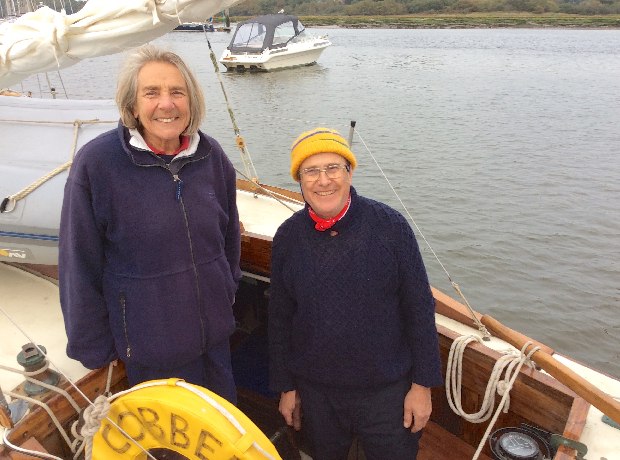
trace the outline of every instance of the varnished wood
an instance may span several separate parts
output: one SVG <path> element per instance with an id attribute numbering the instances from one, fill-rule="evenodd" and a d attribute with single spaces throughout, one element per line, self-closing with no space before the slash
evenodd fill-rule
<path id="1" fill-rule="evenodd" d="M 272 238 L 257 234 L 246 232 L 241 236 L 241 258 L 240 265 L 242 270 L 269 278 L 271 270 L 271 250 Z"/>
<path id="2" fill-rule="evenodd" d="M 590 408 L 590 404 L 585 400 L 583 398 L 577 397 L 574 401 L 565 430 L 562 434 L 565 438 L 578 441 L 585 426 L 587 414 Z M 554 460 L 572 460 L 576 457 L 574 449 L 570 449 L 564 446 L 560 446 Z"/>
<path id="3" fill-rule="evenodd" d="M 530 368 L 522 368 L 510 394 L 510 413 L 500 415 L 494 429 L 506 427 L 518 427 L 522 422 L 540 427 L 547 431 L 560 434 L 565 432 L 567 425 L 571 427 L 572 434 L 578 438 L 584 428 L 579 424 L 585 415 L 573 410 L 574 401 L 577 397 L 572 391 L 548 375 Z M 496 351 L 477 343 L 471 343 L 466 349 L 463 358 L 463 366 L 466 371 L 463 375 L 462 386 L 462 405 L 467 413 L 474 413 L 480 409 L 488 381 L 494 364 L 501 355 Z M 486 430 L 488 423 L 474 424 L 464 420 L 452 412 L 446 399 L 445 390 L 433 391 L 433 420 L 472 446 L 477 446 Z M 451 330 L 438 325 L 442 361 L 444 372 L 450 347 L 458 334 Z M 485 446 L 484 452 L 490 456 L 489 447 Z M 496 396 L 496 406 L 501 398 Z"/>
<path id="4" fill-rule="evenodd" d="M 17 424 L 9 435 L 9 440 L 16 445 L 20 445 L 33 436 L 45 446 L 45 440 L 56 431 L 56 427 L 51 421 L 47 412 L 37 405 L 24 421 Z M 77 382 L 78 388 L 92 401 L 105 391 L 108 373 L 107 366 L 106 368 L 94 370 Z M 64 424 L 69 420 L 78 418 L 76 412 L 63 395 L 55 394 L 46 403 L 59 420 Z M 114 369 L 111 383 L 113 392 L 120 387 L 127 388 L 123 362 L 119 363 Z M 88 404 L 72 385 L 66 384 L 62 386 L 82 409 Z"/>
<path id="5" fill-rule="evenodd" d="M 265 184 L 256 183 L 241 179 L 237 179 L 237 189 L 251 192 L 266 196 L 275 196 L 286 201 L 296 203 L 304 203 L 301 193 Z"/>
<path id="6" fill-rule="evenodd" d="M 420 441 L 419 450 L 417 460 L 471 460 L 476 449 L 450 433 L 434 422 L 429 422 L 425 428 Z M 481 460 L 491 460 L 488 455 L 482 453 L 478 458 Z"/>
<path id="7" fill-rule="evenodd" d="M 618 423 L 620 423 L 620 402 L 617 401 L 544 351 L 538 350 L 533 354 L 531 359 L 547 372 L 574 391 L 582 397 Z M 502 324 L 490 316 L 483 316 L 482 322 L 499 337 L 520 349 L 525 345 L 527 338 Z M 528 350 L 532 350 L 531 346 Z"/>
<path id="8" fill-rule="evenodd" d="M 471 316 L 469 309 L 464 305 L 442 292 L 436 289 L 431 287 L 432 292 L 435 299 L 436 311 L 439 314 L 465 325 L 476 328 L 476 325 Z M 537 346 L 549 354 L 553 354 L 554 350 L 550 347 L 539 342 L 521 335 L 521 337 L 526 338 L 531 341 Z M 484 316 L 475 311 L 474 313 L 475 317 L 479 320 Z"/>

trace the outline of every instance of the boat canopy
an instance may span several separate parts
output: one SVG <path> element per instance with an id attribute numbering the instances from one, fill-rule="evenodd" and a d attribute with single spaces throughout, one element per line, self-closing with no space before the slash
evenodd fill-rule
<path id="1" fill-rule="evenodd" d="M 287 43 L 303 34 L 305 28 L 301 22 L 296 16 L 283 14 L 270 14 L 260 16 L 238 23 L 232 40 L 227 48 L 233 53 L 260 53 L 267 48 L 272 49 L 286 46 Z"/>

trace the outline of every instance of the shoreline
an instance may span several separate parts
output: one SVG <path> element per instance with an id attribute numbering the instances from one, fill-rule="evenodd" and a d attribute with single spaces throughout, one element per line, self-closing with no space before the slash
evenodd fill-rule
<path id="1" fill-rule="evenodd" d="M 546 28 L 589 29 L 620 29 L 620 15 L 602 15 L 590 16 L 553 13 L 542 14 L 512 13 L 472 13 L 468 14 L 427 14 L 384 16 L 337 16 L 299 15 L 299 18 L 306 27 L 330 29 L 329 28 L 389 29 L 462 29 L 523 28 L 541 29 Z"/>

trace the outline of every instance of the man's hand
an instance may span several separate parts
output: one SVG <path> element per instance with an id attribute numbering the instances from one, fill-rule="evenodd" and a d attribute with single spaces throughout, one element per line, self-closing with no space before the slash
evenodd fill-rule
<path id="1" fill-rule="evenodd" d="M 286 392 L 282 392 L 279 404 L 279 411 L 283 416 L 287 424 L 288 425 L 294 427 L 298 432 L 301 428 L 301 400 L 296 390 Z"/>
<path id="2" fill-rule="evenodd" d="M 432 410 L 431 389 L 417 384 L 413 383 L 404 400 L 404 428 L 410 428 L 412 433 L 418 432 L 425 427 L 430 417 Z"/>

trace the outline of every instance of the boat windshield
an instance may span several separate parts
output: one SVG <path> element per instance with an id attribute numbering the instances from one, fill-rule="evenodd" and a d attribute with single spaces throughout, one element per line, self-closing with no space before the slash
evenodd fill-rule
<path id="1" fill-rule="evenodd" d="M 261 50 L 266 36 L 266 26 L 260 23 L 253 22 L 245 24 L 239 27 L 234 36 L 232 45 L 233 47 L 248 48 L 252 48 L 257 50 Z"/>
<path id="2" fill-rule="evenodd" d="M 279 25 L 275 29 L 273 39 L 273 46 L 284 45 L 294 37 L 295 37 L 296 33 L 294 25 L 292 21 L 289 21 Z"/>

